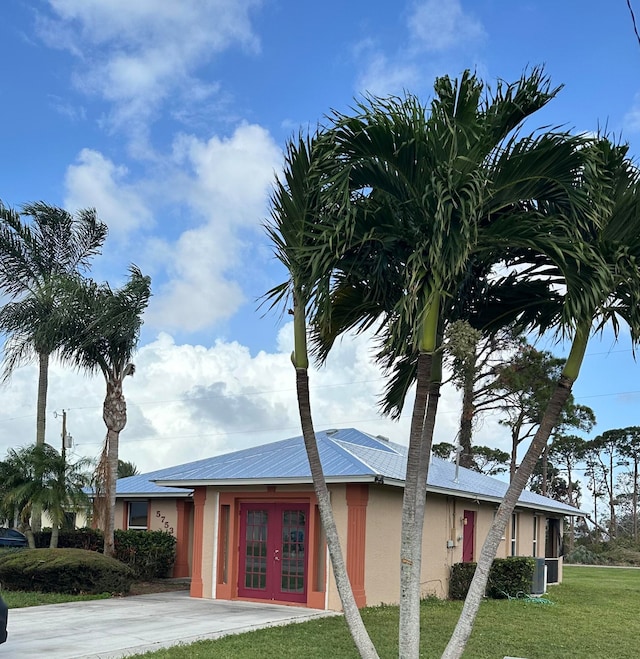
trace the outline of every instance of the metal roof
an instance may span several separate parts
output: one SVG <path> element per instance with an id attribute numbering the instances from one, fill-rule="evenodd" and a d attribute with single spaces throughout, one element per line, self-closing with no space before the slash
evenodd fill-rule
<path id="1" fill-rule="evenodd" d="M 311 483 L 311 477 L 307 457 L 302 436 L 262 445 L 142 475 L 118 480 L 117 495 L 152 494 L 162 496 L 188 496 L 184 489 L 201 485 L 230 485 L 296 483 Z M 326 482 L 384 482 L 402 487 L 405 475 L 407 447 L 351 428 L 317 432 L 316 436 Z M 461 467 L 456 470 L 455 464 L 433 456 L 429 470 L 427 491 L 492 502 L 500 502 L 507 489 L 509 483 Z M 576 508 L 525 490 L 519 500 L 519 506 L 570 515 L 582 514 Z"/>

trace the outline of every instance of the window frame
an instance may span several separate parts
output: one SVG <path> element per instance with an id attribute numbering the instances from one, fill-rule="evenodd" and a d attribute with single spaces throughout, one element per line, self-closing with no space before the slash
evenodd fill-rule
<path id="1" fill-rule="evenodd" d="M 135 499 L 137 500 L 131 500 L 126 502 L 127 506 L 127 530 L 141 530 L 145 531 L 149 530 L 149 501 L 147 500 Z M 144 526 L 136 525 L 131 524 L 132 519 L 140 518 L 142 516 L 138 514 L 135 518 L 132 514 L 132 505 L 139 505 L 142 504 L 146 507 L 145 522 Z"/>

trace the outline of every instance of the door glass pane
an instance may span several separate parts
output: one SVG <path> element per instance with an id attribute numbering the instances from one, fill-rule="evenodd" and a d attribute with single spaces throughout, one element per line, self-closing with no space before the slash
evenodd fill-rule
<path id="1" fill-rule="evenodd" d="M 267 543 L 267 524 L 268 516 L 267 511 L 263 510 L 247 510 L 246 526 L 245 567 L 244 582 L 245 588 L 264 590 L 266 587 L 266 565 Z"/>
<path id="2" fill-rule="evenodd" d="M 281 572 L 281 592 L 304 593 L 305 556 L 306 520 L 306 514 L 299 510 L 283 510 L 282 515 L 282 549 Z"/>

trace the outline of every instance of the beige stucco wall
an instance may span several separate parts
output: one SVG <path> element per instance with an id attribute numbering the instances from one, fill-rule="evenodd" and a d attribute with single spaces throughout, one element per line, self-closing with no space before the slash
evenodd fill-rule
<path id="1" fill-rule="evenodd" d="M 423 596 L 434 595 L 443 598 L 447 597 L 450 571 L 452 564 L 462 561 L 462 549 L 464 529 L 464 510 L 470 510 L 476 513 L 474 560 L 478 556 L 485 538 L 493 521 L 496 504 L 481 503 L 471 499 L 455 498 L 428 493 L 423 538 L 423 554 L 421 583 Z M 397 603 L 399 599 L 399 579 L 402 490 L 388 487 L 371 486 L 367 514 L 367 545 L 365 572 L 367 604 Z M 517 555 L 531 556 L 533 548 L 533 511 L 519 509 L 517 529 Z M 545 516 L 538 516 L 538 556 L 544 556 L 544 532 Z M 509 527 L 499 547 L 497 557 L 502 558 L 510 555 L 510 529 Z"/>

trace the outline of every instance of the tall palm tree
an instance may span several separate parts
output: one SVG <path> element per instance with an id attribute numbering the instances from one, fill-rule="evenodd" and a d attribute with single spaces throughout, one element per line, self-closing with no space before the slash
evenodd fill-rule
<path id="1" fill-rule="evenodd" d="M 95 209 L 82 209 L 74 215 L 63 209 L 39 202 L 24 205 L 19 213 L 0 203 L 0 292 L 10 299 L 0 310 L 0 333 L 5 335 L 3 366 L 0 381 L 7 381 L 16 368 L 36 358 L 38 362 L 38 383 L 36 433 L 36 443 L 43 446 L 45 439 L 49 360 L 59 347 L 62 340 L 58 278 L 85 271 L 94 255 L 98 254 L 107 235 L 107 226 L 98 220 Z M 33 528 L 40 529 L 40 514 L 37 505 L 33 513 Z"/>
<path id="2" fill-rule="evenodd" d="M 99 253 L 107 234 L 107 226 L 98 220 L 95 209 L 80 210 L 75 216 L 63 209 L 47 205 L 43 201 L 24 205 L 21 214 L 0 204 L 0 291 L 8 296 L 14 303 L 5 305 L 0 312 L 0 332 L 9 335 L 5 346 L 2 379 L 6 380 L 17 367 L 37 356 L 39 367 L 38 402 L 36 443 L 43 444 L 45 440 L 45 422 L 48 361 L 60 344 L 61 338 L 56 330 L 60 326 L 56 316 L 58 310 L 56 281 L 59 276 L 74 274 L 89 268 L 91 257 Z"/>
<path id="3" fill-rule="evenodd" d="M 96 500 L 98 504 L 97 517 L 104 533 L 104 554 L 112 556 L 114 551 L 115 498 L 118 469 L 119 436 L 127 421 L 127 407 L 123 392 L 123 382 L 126 377 L 134 374 L 135 367 L 131 360 L 137 347 L 142 321 L 142 316 L 151 295 L 151 281 L 136 267 L 131 265 L 129 280 L 119 289 L 113 290 L 107 283 L 101 284 L 76 278 L 68 280 L 64 307 L 67 314 L 65 327 L 66 339 L 60 350 L 63 359 L 79 369 L 89 373 L 100 372 L 103 376 L 106 386 L 106 394 L 103 406 L 103 417 L 107 430 L 105 442 L 97 470 Z"/>
<path id="4" fill-rule="evenodd" d="M 285 158 L 284 180 L 277 179 L 271 201 L 271 219 L 265 228 L 274 245 L 276 257 L 287 268 L 289 280 L 265 293 L 265 298 L 273 305 L 291 302 L 294 326 L 294 348 L 291 357 L 296 373 L 296 386 L 300 420 L 313 483 L 338 591 L 349 630 L 361 657 L 374 658 L 379 657 L 364 625 L 352 591 L 331 505 L 329 492 L 324 476 L 313 425 L 310 402 L 309 389 L 306 313 L 314 303 L 314 294 L 320 285 L 314 278 L 310 250 L 318 233 L 317 226 L 320 222 L 321 207 L 319 200 L 321 188 L 314 159 L 317 155 L 316 140 L 301 137 L 288 143 Z"/>
<path id="5" fill-rule="evenodd" d="M 416 383 L 407 461 L 402 519 L 400 606 L 400 657 L 417 657 L 419 649 L 419 614 L 422 535 L 428 466 L 441 378 L 433 363 L 440 360 L 444 324 L 474 259 L 481 256 L 486 277 L 492 265 L 503 258 L 505 245 L 514 240 L 523 249 L 560 249 L 560 243 L 571 246 L 570 236 L 561 236 L 546 217 L 539 198 L 551 196 L 557 207 L 570 205 L 575 168 L 580 161 L 574 141 L 563 135 L 548 134 L 519 138 L 518 130 L 524 120 L 551 99 L 557 92 L 538 68 L 513 85 L 498 85 L 494 93 L 483 99 L 483 83 L 467 72 L 456 82 L 446 77 L 436 80 L 436 93 L 429 112 L 411 95 L 403 99 L 371 99 L 359 106 L 357 116 L 335 114 L 326 138 L 334 148 L 333 169 L 327 173 L 327 192 L 338 191 L 330 203 L 339 219 L 329 225 L 327 243 L 332 250 L 342 241 L 345 256 L 341 262 L 344 271 L 333 276 L 333 305 L 328 316 L 317 315 L 321 355 L 326 353 L 339 330 L 377 326 L 380 346 L 378 358 L 391 372 L 383 410 L 398 415 L 411 382 Z M 349 189 L 349 205 L 344 205 L 345 189 Z"/>
<path id="6" fill-rule="evenodd" d="M 593 247 L 589 261 L 574 261 L 568 253 L 563 254 L 555 268 L 547 262 L 538 272 L 550 280 L 554 279 L 567 287 L 563 307 L 565 333 L 571 337 L 570 353 L 541 423 L 501 503 L 480 553 L 476 570 L 457 625 L 443 655 L 447 659 L 461 657 L 469 637 L 487 584 L 489 570 L 513 510 L 561 414 L 581 367 L 590 335 L 610 324 L 617 337 L 622 321 L 629 329 L 632 342 L 636 345 L 640 339 L 640 200 L 640 179 L 636 168 L 627 157 L 628 148 L 623 145 L 614 145 L 607 138 L 596 140 L 589 149 L 591 156 L 581 174 L 580 184 L 586 191 L 593 207 L 599 211 L 598 217 L 588 216 L 589 221 L 581 225 L 580 240 Z"/>

